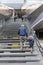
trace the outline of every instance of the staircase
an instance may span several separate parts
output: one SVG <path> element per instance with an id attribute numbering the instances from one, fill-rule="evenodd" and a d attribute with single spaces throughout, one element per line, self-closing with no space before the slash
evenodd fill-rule
<path id="1" fill-rule="evenodd" d="M 20 64 L 22 65 L 23 64 L 29 65 L 27 64 L 33 65 L 31 64 L 35 65 L 33 64 L 39 65 L 37 64 L 41 65 L 41 59 L 42 61 L 41 56 L 41 54 L 36 44 L 36 41 L 34 45 L 34 50 L 32 54 L 29 50 L 30 49 L 25 49 L 22 51 L 18 50 L 20 51 L 16 50 L 15 52 L 14 48 L 12 49 L 0 49 L 0 64 L 3 63 L 1 64 L 5 63 L 6 64 L 7 62 L 8 65 L 10 64 L 14 65 L 15 64 L 21 65 Z M 5 44 L 7 44 L 9 43 L 5 43 Z M 4 53 L 1 52 L 2 50 L 3 52 Z M 0 43 L 3 44 L 4 44 L 4 43 Z M 10 44 L 11 44 L 10 42 L 9 45 Z M 27 50 L 28 50 L 28 51 L 27 52 Z M 12 52 L 11 53 L 11 51 L 12 51 Z"/>
<path id="2" fill-rule="evenodd" d="M 6 48 L 4 48 L 6 47 L 2 48 L 0 48 L 0 60 L 0 65 L 10 65 L 8 64 L 13 65 L 39 65 L 37 64 L 42 65 L 43 65 L 42 57 L 38 47 L 37 48 L 36 42 L 35 40 L 33 53 L 30 52 L 29 48 L 24 48 L 22 51 L 19 46 L 19 48 L 15 47 L 17 48 L 15 48 L 11 46 Z M 6 25 L 7 28 L 2 29 L 8 31 L 10 30 L 11 32 L 11 30 L 14 31 L 14 35 L 17 35 L 17 31 L 19 26 L 20 26 L 21 23 L 19 22 L 18 24 L 14 23 L 10 24 L 10 27 L 8 24 L 8 28 Z M 5 43 L 4 47 L 5 45 L 9 44 L 13 44 L 16 43 L 20 44 L 20 40 L 9 40 L 11 41 L 7 40 L 2 40 L 4 41 L 0 40 L 0 47 L 1 47 L 1 45 L 2 43 L 2 47 L 3 47 L 3 43 L 4 45 Z M 16 30 L 16 34 L 15 32 Z M 12 25 L 12 26 L 11 27 L 11 25 Z"/>

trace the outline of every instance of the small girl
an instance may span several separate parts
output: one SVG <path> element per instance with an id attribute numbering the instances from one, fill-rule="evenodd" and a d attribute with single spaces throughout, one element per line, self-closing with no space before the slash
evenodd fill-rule
<path id="1" fill-rule="evenodd" d="M 28 35 L 30 36 L 28 37 L 26 42 L 29 42 L 29 48 L 31 49 L 31 53 L 32 52 L 34 44 L 34 39 L 32 35 Z"/>

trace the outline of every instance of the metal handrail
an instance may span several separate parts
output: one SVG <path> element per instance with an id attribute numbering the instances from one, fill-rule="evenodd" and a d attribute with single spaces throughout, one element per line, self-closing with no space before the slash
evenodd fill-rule
<path id="1" fill-rule="evenodd" d="M 43 50 L 42 46 L 41 46 L 39 41 L 36 35 L 35 34 L 36 43 L 38 47 L 40 52 L 41 52 L 42 54 Z"/>
<path id="2" fill-rule="evenodd" d="M 42 46 L 41 46 L 39 41 L 36 35 L 35 34 L 36 38 L 36 39 L 40 47 L 42 48 Z"/>

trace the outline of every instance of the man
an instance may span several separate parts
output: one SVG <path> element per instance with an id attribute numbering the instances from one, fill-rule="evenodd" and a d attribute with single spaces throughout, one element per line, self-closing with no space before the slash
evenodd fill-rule
<path id="1" fill-rule="evenodd" d="M 18 31 L 18 35 L 20 36 L 20 41 L 23 47 L 23 44 L 22 43 L 27 39 L 25 38 L 29 35 L 28 34 L 26 27 L 22 24 Z"/>

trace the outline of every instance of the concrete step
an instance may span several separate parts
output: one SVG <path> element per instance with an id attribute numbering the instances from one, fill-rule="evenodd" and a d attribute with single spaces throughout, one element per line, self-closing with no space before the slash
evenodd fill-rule
<path id="1" fill-rule="evenodd" d="M 36 57 L 34 56 L 38 56 L 38 54 L 34 54 L 36 53 L 32 54 L 30 52 L 28 53 L 23 52 L 25 53 L 21 52 L 23 53 L 10 53 L 6 52 L 4 53 L 0 53 L 0 57 L 22 57 L 31 56 L 29 57 L 33 56 Z"/>
<path id="2" fill-rule="evenodd" d="M 36 62 L 40 61 L 40 59 L 36 57 L 31 57 L 33 58 L 27 57 L 1 57 L 0 60 L 0 62 L 17 62 L 15 63 L 20 62 Z"/>

